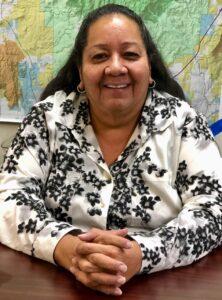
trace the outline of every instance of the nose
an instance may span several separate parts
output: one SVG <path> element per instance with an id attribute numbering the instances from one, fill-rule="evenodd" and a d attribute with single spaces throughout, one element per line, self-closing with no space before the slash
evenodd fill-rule
<path id="1" fill-rule="evenodd" d="M 105 75 L 111 75 L 116 76 L 123 75 L 127 73 L 127 68 L 123 63 L 120 56 L 118 55 L 113 55 L 110 59 L 108 64 L 105 68 Z"/>

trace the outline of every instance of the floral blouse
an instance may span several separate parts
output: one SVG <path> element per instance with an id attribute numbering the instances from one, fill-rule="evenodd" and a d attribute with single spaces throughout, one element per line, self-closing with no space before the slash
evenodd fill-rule
<path id="1" fill-rule="evenodd" d="M 222 229 L 222 164 L 218 149 L 203 117 L 199 115 L 185 102 L 168 94 L 150 91 L 142 111 L 140 120 L 124 151 L 112 165 L 108 167 L 104 160 L 91 124 L 87 99 L 83 95 L 78 96 L 73 93 L 67 96 L 62 90 L 36 104 L 24 120 L 5 158 L 0 175 L 0 241 L 7 246 L 53 263 L 53 252 L 59 240 L 70 231 L 76 229 L 86 231 L 93 227 L 104 229 L 128 228 L 130 236 L 140 244 L 143 257 L 141 273 L 148 273 L 189 264 L 204 256 L 221 243 Z"/>

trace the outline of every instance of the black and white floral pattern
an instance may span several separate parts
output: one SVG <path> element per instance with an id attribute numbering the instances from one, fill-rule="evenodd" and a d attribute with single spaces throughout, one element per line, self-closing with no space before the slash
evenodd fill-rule
<path id="1" fill-rule="evenodd" d="M 222 223 L 222 164 L 217 147 L 203 117 L 199 115 L 185 102 L 166 94 L 154 91 L 150 92 L 143 109 L 139 123 L 125 150 L 109 168 L 103 158 L 90 122 L 88 103 L 84 96 L 77 96 L 73 93 L 67 96 L 61 91 L 34 106 L 31 112 L 24 120 L 6 156 L 0 176 L 0 241 L 13 248 L 34 256 L 53 262 L 53 252 L 57 243 L 62 236 L 71 230 L 78 229 L 85 231 L 93 227 L 108 229 L 128 227 L 130 236 L 139 243 L 143 256 L 141 272 L 148 273 L 191 263 L 207 254 L 221 243 Z"/>

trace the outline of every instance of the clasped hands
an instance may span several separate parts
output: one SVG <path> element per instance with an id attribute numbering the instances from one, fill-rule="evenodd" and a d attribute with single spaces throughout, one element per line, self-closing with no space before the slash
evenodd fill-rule
<path id="1" fill-rule="evenodd" d="M 121 295 L 122 293 L 120 287 L 140 270 L 142 259 L 141 249 L 137 242 L 133 241 L 129 241 L 126 237 L 128 230 L 126 229 L 114 230 L 108 230 L 92 229 L 86 233 L 75 236 L 68 234 L 62 238 L 55 249 L 54 256 L 56 262 L 67 269 L 83 284 L 95 290 L 97 290 L 106 294 L 116 295 Z"/>

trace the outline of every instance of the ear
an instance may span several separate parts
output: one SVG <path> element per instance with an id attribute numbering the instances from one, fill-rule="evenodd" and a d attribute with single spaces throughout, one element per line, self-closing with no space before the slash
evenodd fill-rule
<path id="1" fill-rule="evenodd" d="M 80 79 L 82 82 L 82 70 L 81 66 L 78 66 L 78 70 Z"/>
<path id="2" fill-rule="evenodd" d="M 150 75 L 149 81 L 149 85 L 153 84 L 154 81 L 152 77 Z"/>
<path id="3" fill-rule="evenodd" d="M 152 72 L 151 67 L 150 60 L 148 59 L 149 74 L 148 79 L 148 85 L 152 84 L 154 80 L 153 80 L 152 76 Z"/>
<path id="4" fill-rule="evenodd" d="M 81 67 L 78 67 L 79 74 L 80 80 L 80 81 L 78 85 L 81 90 L 84 90 L 84 84 L 82 78 L 82 71 Z"/>
<path id="5" fill-rule="evenodd" d="M 83 82 L 81 80 L 78 85 L 78 86 L 80 90 L 84 90 L 85 89 L 84 86 Z"/>

